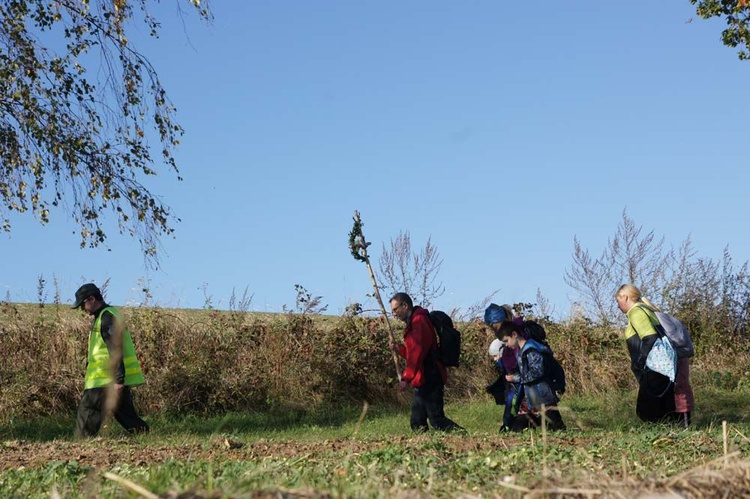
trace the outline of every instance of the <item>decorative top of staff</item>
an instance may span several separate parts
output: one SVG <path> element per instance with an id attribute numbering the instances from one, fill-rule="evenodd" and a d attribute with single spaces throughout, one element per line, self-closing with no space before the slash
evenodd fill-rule
<path id="1" fill-rule="evenodd" d="M 349 244 L 352 256 L 357 260 L 365 262 L 367 261 L 367 248 L 371 243 L 365 241 L 362 231 L 363 223 L 361 222 L 359 212 L 355 210 L 353 219 L 354 221 L 353 227 L 349 234 Z"/>

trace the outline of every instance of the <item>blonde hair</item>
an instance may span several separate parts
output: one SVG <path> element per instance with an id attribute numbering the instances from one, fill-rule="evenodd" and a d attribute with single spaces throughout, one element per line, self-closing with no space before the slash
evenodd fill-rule
<path id="1" fill-rule="evenodd" d="M 628 297 L 635 303 L 640 301 L 655 311 L 660 311 L 659 307 L 655 306 L 650 300 L 642 296 L 641 291 L 637 287 L 632 284 L 623 284 L 618 290 L 615 296 L 619 296 L 624 295 Z"/>
<path id="2" fill-rule="evenodd" d="M 505 322 L 512 322 L 515 316 L 515 314 L 511 306 L 507 304 L 503 304 L 502 306 L 501 304 L 501 308 L 505 310 L 506 314 L 506 317 Z"/>

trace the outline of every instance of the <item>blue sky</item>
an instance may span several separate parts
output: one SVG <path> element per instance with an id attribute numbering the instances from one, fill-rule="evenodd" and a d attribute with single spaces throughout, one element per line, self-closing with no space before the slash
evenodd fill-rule
<path id="1" fill-rule="evenodd" d="M 571 260 L 574 235 L 597 255 L 614 232 L 625 208 L 635 221 L 677 247 L 689 234 L 699 255 L 718 260 L 727 245 L 736 263 L 750 259 L 747 153 L 750 67 L 720 42 L 721 23 L 698 19 L 689 1 L 567 2 L 339 2 L 233 1 L 213 3 L 215 22 L 207 27 L 190 14 L 180 21 L 173 2 L 161 2 L 157 12 L 164 24 L 160 40 L 130 37 L 152 60 L 179 110 L 178 119 L 187 131 L 177 154 L 183 182 L 165 173 L 148 184 L 181 218 L 174 238 L 163 238 L 161 269 L 148 271 L 134 241 L 112 234 L 107 249 L 81 250 L 75 228 L 63 212 L 53 212 L 53 225 L 41 227 L 33 218 L 14 216 L 11 236 L 0 235 L 0 250 L 6 263 L 0 277 L 0 298 L 35 302 L 38 275 L 47 278 L 51 302 L 53 275 L 66 302 L 82 282 L 110 280 L 108 300 L 115 304 L 139 301 L 139 280 L 147 279 L 157 305 L 201 308 L 206 288 L 215 306 L 226 307 L 233 288 L 254 293 L 251 310 L 276 311 L 295 302 L 294 284 L 302 284 L 337 313 L 372 291 L 365 267 L 351 257 L 347 244 L 354 209 L 361 212 L 374 255 L 402 230 L 410 230 L 413 244 L 420 247 L 431 236 L 443 259 L 441 278 L 447 291 L 434 305 L 445 310 L 473 304 L 494 290 L 498 302 L 535 301 L 537 288 L 552 302 L 558 316 L 565 316 L 578 296 L 562 280 Z"/>

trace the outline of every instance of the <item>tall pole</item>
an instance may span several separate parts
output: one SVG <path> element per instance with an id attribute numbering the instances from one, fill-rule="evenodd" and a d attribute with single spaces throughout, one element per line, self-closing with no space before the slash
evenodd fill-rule
<path id="1" fill-rule="evenodd" d="M 352 230 L 349 235 L 350 239 L 350 248 L 354 258 L 365 263 L 373 286 L 375 297 L 380 307 L 386 322 L 391 342 L 391 344 L 396 344 L 395 335 L 391 324 L 388 317 L 388 314 L 380 294 L 375 275 L 372 268 L 367 251 L 367 247 L 372 243 L 366 242 L 362 229 L 363 224 L 361 221 L 359 212 L 355 210 L 354 215 L 354 225 Z M 397 376 L 400 382 L 401 375 L 398 356 L 392 349 L 392 354 Z"/>

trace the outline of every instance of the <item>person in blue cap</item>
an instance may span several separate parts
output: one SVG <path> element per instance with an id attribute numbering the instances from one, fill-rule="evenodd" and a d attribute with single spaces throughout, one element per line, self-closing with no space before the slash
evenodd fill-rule
<path id="1" fill-rule="evenodd" d="M 522 318 L 515 318 L 511 307 L 507 305 L 498 305 L 492 302 L 486 309 L 484 315 L 484 323 L 490 327 L 495 334 L 496 338 L 502 341 L 500 334 L 501 328 L 505 327 L 509 327 L 515 322 L 524 323 Z M 505 368 L 508 373 L 512 372 L 517 368 L 516 353 L 513 349 L 504 348 L 501 359 Z"/>
<path id="2" fill-rule="evenodd" d="M 520 383 L 512 382 L 505 382 L 505 375 L 519 373 L 516 356 L 517 350 L 507 346 L 499 337 L 501 329 L 512 326 L 516 321 L 511 308 L 507 305 L 499 305 L 491 303 L 484 312 L 484 321 L 493 331 L 497 339 L 493 341 L 489 352 L 492 357 L 496 367 L 500 373 L 498 380 L 487 388 L 488 392 L 494 395 L 493 391 L 498 391 L 502 385 L 504 393 L 499 397 L 495 396 L 497 403 L 505 405 L 502 424 L 500 432 L 508 431 L 514 428 L 523 398 L 523 388 Z"/>

